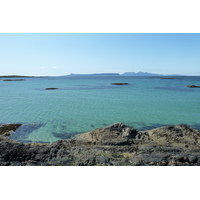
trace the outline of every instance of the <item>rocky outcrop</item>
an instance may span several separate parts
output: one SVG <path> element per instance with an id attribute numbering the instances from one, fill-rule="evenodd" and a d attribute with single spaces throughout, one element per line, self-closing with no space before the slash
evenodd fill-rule
<path id="1" fill-rule="evenodd" d="M 188 166 L 200 166 L 200 155 L 199 151 L 200 147 L 200 131 L 194 129 L 185 125 L 167 126 L 145 131 L 139 131 L 123 124 L 124 123 L 115 123 L 115 124 L 94 130 L 90 132 L 79 135 L 76 139 L 69 139 L 61 140 L 51 143 L 39 144 L 41 143 L 31 143 L 25 144 L 10 140 L 9 138 L 2 135 L 0 142 L 0 165 L 26 166 L 33 165 L 45 166 L 52 165 L 92 166 L 96 165 L 113 166 Z"/>
<path id="2" fill-rule="evenodd" d="M 200 88 L 200 86 L 193 85 L 189 85 L 186 87 L 193 88 Z"/>
<path id="3" fill-rule="evenodd" d="M 25 81 L 25 79 L 5 79 L 2 81 Z"/>
<path id="4" fill-rule="evenodd" d="M 45 88 L 45 90 L 56 90 L 60 88 L 58 88 Z"/>
<path id="5" fill-rule="evenodd" d="M 128 83 L 111 83 L 111 85 L 128 85 Z"/>
<path id="6" fill-rule="evenodd" d="M 147 141 L 149 140 L 149 136 L 147 132 L 142 133 L 138 131 L 137 130 L 127 126 L 122 123 L 115 123 L 115 124 L 105 127 L 97 129 L 87 133 L 81 135 L 81 137 L 84 141 L 88 141 L 94 143 L 94 144 L 109 145 L 115 145 L 130 144 L 135 142 L 133 141 Z"/>
<path id="7" fill-rule="evenodd" d="M 177 125 L 173 126 L 167 126 L 150 130 L 151 131 L 147 131 L 149 135 L 152 140 L 158 143 L 164 143 L 174 145 L 178 143 L 179 144 L 184 144 L 189 145 L 200 144 L 200 132 L 188 126 L 184 125 Z"/>
<path id="8" fill-rule="evenodd" d="M 14 131 L 22 125 L 23 124 L 8 124 L 4 125 L 1 125 L 0 128 L 0 135 L 7 136 L 9 136 L 11 131 Z"/>

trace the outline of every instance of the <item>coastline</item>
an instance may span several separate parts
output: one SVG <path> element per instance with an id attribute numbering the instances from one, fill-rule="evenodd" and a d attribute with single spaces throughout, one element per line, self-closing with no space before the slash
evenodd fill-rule
<path id="1" fill-rule="evenodd" d="M 200 142 L 200 131 L 194 129 L 185 125 L 166 126 L 145 131 L 139 131 L 123 124 L 122 122 L 96 129 L 87 133 L 80 134 L 76 139 L 65 139 L 50 143 L 22 143 L 9 139 L 9 133 L 14 130 L 11 128 L 1 131 L 0 140 L 0 166 L 200 166 L 200 156 L 199 152 Z M 16 127 L 10 124 L 10 127 Z"/>

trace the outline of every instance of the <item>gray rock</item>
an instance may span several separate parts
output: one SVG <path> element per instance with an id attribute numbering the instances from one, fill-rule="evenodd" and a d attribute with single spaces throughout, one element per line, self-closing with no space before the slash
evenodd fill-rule
<path id="1" fill-rule="evenodd" d="M 190 163 L 197 163 L 198 161 L 198 157 L 194 155 L 189 155 L 188 158 Z"/>
<path id="2" fill-rule="evenodd" d="M 83 166 L 105 165 L 108 166 L 125 166 L 129 165 L 136 166 L 188 166 L 200 166 L 200 157 L 199 153 L 200 143 L 200 132 L 185 125 L 167 126 L 146 131 L 139 131 L 127 126 L 122 123 L 115 123 L 115 124 L 97 129 L 87 133 L 82 134 L 76 140 L 72 139 L 65 139 L 50 143 L 25 143 L 25 144 L 11 140 L 2 135 L 0 138 L 0 165 L 5 166 L 9 165 L 16 166 L 41 166 L 60 165 Z"/>

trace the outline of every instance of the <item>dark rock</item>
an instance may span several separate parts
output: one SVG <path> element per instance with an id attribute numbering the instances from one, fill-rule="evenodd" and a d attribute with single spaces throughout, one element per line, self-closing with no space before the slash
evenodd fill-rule
<path id="1" fill-rule="evenodd" d="M 12 131 L 16 131 L 22 124 L 7 124 L 5 125 L 0 125 L 0 135 L 8 136 L 11 134 L 8 132 Z"/>
<path id="2" fill-rule="evenodd" d="M 189 155 L 188 158 L 190 163 L 194 163 L 198 162 L 198 157 L 194 155 Z"/>
<path id="3" fill-rule="evenodd" d="M 193 88 L 200 88 L 200 86 L 193 85 L 189 85 L 186 87 Z"/>
<path id="4" fill-rule="evenodd" d="M 100 164 L 104 164 L 108 162 L 109 160 L 109 158 L 105 156 L 99 156 L 97 160 L 97 162 L 102 163 Z"/>
<path id="5" fill-rule="evenodd" d="M 60 88 L 58 88 L 45 88 L 45 90 L 56 90 Z"/>
<path id="6" fill-rule="evenodd" d="M 70 166 L 96 166 L 100 165 L 111 166 L 164 166 L 200 166 L 200 157 L 199 153 L 200 143 L 200 132 L 185 125 L 167 126 L 146 131 L 139 131 L 132 128 L 121 123 L 117 123 L 112 125 L 100 128 L 87 133 L 82 134 L 76 139 L 65 139 L 50 143 L 22 143 L 11 140 L 1 134 L 0 139 L 0 166 L 53 166 L 63 165 Z"/>
<path id="7" fill-rule="evenodd" d="M 2 81 L 25 81 L 27 79 L 5 79 Z"/>
<path id="8" fill-rule="evenodd" d="M 128 83 L 110 83 L 113 85 L 128 85 Z"/>

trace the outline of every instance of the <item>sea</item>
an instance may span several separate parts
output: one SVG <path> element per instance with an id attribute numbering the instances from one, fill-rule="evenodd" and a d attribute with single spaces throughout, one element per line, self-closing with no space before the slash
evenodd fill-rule
<path id="1" fill-rule="evenodd" d="M 96 75 L 92 76 L 67 76 L 59 77 L 27 78 L 23 81 L 4 81 L 5 77 L 0 79 L 0 124 L 19 123 L 24 124 L 15 132 L 9 138 L 25 143 L 30 142 L 53 142 L 62 139 L 74 138 L 78 134 L 86 132 L 115 123 L 120 122 L 139 130 L 147 130 L 167 125 L 186 124 L 196 129 L 200 130 L 200 88 L 188 88 L 187 85 L 200 85 L 200 76 L 179 76 L 169 79 L 170 77 L 161 78 L 155 77 L 119 76 L 111 76 Z M 128 85 L 113 85 L 110 83 L 128 83 Z M 45 90 L 45 88 L 60 88 L 56 90 Z"/>

